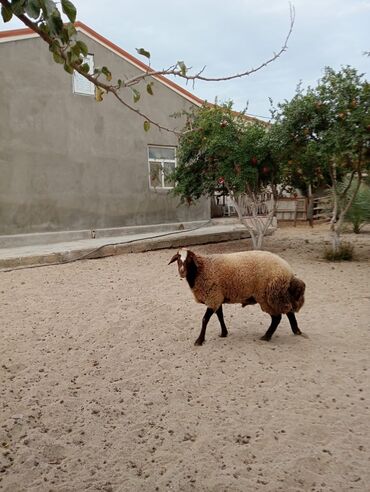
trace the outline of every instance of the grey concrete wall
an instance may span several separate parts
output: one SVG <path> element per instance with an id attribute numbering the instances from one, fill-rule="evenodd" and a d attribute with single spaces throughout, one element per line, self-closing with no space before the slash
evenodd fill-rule
<path id="1" fill-rule="evenodd" d="M 152 128 L 148 133 L 144 132 L 142 119 L 121 105 L 109 94 L 102 103 L 97 103 L 93 96 L 72 94 L 72 76 L 53 62 L 46 45 L 39 38 L 20 40 L 0 44 L 0 234 L 13 234 L 34 232 L 91 229 L 209 219 L 210 213 L 209 200 L 204 200 L 194 207 L 180 206 L 178 200 L 164 193 L 150 190 L 148 178 L 147 145 L 177 145 L 177 138 L 172 134 Z M 190 102 L 156 81 L 153 87 L 155 97 L 146 95 L 144 87 L 139 107 L 161 124 L 181 127 L 181 122 L 167 116 L 190 106 Z M 80 34 L 94 56 L 96 66 L 106 65 L 111 69 L 114 77 L 130 76 L 139 73 L 137 69 L 89 38 Z M 128 95 L 128 101 L 132 104 L 132 96 Z"/>

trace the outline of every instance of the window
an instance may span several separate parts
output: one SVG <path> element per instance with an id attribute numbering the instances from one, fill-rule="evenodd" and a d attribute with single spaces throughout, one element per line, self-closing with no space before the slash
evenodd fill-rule
<path id="1" fill-rule="evenodd" d="M 77 94 L 86 95 L 95 95 L 95 87 L 93 83 L 88 80 L 80 74 L 74 70 L 73 77 L 73 92 Z M 83 63 L 88 63 L 90 68 L 88 73 L 93 75 L 94 71 L 94 56 L 91 54 L 89 54 L 84 58 Z"/>
<path id="2" fill-rule="evenodd" d="M 169 147 L 149 146 L 148 149 L 149 175 L 149 180 L 150 188 L 156 188 L 169 189 L 174 187 L 174 182 L 170 180 L 170 176 L 176 168 L 176 147 Z"/>

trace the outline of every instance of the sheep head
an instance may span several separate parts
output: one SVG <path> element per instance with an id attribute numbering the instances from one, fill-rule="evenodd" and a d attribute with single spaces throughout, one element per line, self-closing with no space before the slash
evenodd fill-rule
<path id="1" fill-rule="evenodd" d="M 170 264 L 177 261 L 179 274 L 181 278 L 187 278 L 188 274 L 198 267 L 198 263 L 196 255 L 192 251 L 182 248 L 172 257 L 169 263 Z"/>

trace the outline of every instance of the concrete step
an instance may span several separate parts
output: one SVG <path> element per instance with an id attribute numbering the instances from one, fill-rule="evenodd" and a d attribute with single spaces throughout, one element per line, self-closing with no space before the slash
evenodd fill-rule
<path id="1" fill-rule="evenodd" d="M 248 230 L 239 223 L 224 224 L 204 226 L 188 229 L 157 233 L 128 234 L 116 237 L 88 239 L 42 245 L 33 245 L 14 248 L 0 248 L 0 269 L 5 270 L 40 265 L 61 264 L 81 260 L 111 256 L 125 253 L 142 252 L 160 249 L 186 247 L 194 245 L 250 238 Z M 268 232 L 269 236 L 276 229 L 272 228 Z"/>

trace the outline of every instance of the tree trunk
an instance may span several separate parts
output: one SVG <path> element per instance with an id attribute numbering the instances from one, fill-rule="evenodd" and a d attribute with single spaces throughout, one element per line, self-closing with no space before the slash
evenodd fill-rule
<path id="1" fill-rule="evenodd" d="M 308 189 L 307 208 L 307 219 L 309 223 L 310 227 L 314 228 L 313 227 L 313 201 L 312 186 L 313 185 L 309 184 Z"/>
<path id="2" fill-rule="evenodd" d="M 348 193 L 350 193 L 350 186 L 349 184 L 341 194 L 338 188 L 336 164 L 334 162 L 331 169 L 332 186 L 334 205 L 332 218 L 330 222 L 330 227 L 333 251 L 335 253 L 339 250 L 341 243 L 341 234 L 345 216 L 355 199 L 360 187 L 362 180 L 362 176 L 361 169 L 357 170 L 357 184 L 352 196 L 348 197 Z M 355 170 L 352 174 L 350 184 L 356 173 Z"/>
<path id="3" fill-rule="evenodd" d="M 276 212 L 276 199 L 273 195 L 273 206 L 267 217 L 258 217 L 258 204 L 254 198 L 250 199 L 250 206 L 252 210 L 252 215 L 250 218 L 252 224 L 248 223 L 248 222 L 243 215 L 242 210 L 239 204 L 237 199 L 232 192 L 228 193 L 237 213 L 240 223 L 246 227 L 251 234 L 252 244 L 254 250 L 259 250 L 263 249 L 263 244 L 265 235 L 272 222 L 274 216 Z"/>
<path id="4" fill-rule="evenodd" d="M 340 247 L 341 242 L 340 231 L 335 227 L 334 227 L 331 232 L 332 247 L 333 253 L 337 253 Z"/>
<path id="5" fill-rule="evenodd" d="M 240 207 L 232 193 L 229 193 L 230 198 L 237 213 L 240 223 L 247 228 L 248 231 L 250 232 L 252 241 L 253 249 L 258 249 L 257 246 L 257 238 L 253 229 L 247 222 L 243 217 Z"/>
<path id="6" fill-rule="evenodd" d="M 256 248 L 253 249 L 262 250 L 263 248 L 264 236 L 265 235 L 261 234 L 257 237 L 257 241 Z"/>

